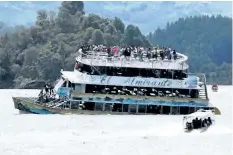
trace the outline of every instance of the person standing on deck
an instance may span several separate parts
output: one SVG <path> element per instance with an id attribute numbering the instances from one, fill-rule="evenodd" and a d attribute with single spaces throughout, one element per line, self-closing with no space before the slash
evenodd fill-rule
<path id="1" fill-rule="evenodd" d="M 47 82 L 44 87 L 46 95 L 48 93 L 49 89 Z"/>
<path id="2" fill-rule="evenodd" d="M 110 61 L 111 57 L 110 59 L 111 55 L 111 47 L 108 47 L 107 50 L 107 60 Z"/>
<path id="3" fill-rule="evenodd" d="M 164 60 L 164 53 L 163 48 L 161 51 L 160 49 L 160 54 L 161 60 Z"/>
<path id="4" fill-rule="evenodd" d="M 173 55 L 175 61 L 177 59 L 177 55 L 175 50 L 173 50 Z"/>
<path id="5" fill-rule="evenodd" d="M 117 56 L 118 52 L 118 50 L 115 45 L 113 48 L 112 46 L 113 55 L 116 56 Z"/>

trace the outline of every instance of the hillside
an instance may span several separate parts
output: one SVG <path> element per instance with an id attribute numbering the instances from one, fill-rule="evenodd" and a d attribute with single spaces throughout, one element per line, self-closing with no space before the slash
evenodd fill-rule
<path id="1" fill-rule="evenodd" d="M 93 14 L 86 14 L 83 2 L 77 1 L 75 2 L 62 2 L 57 13 L 47 10 L 41 10 L 37 12 L 36 21 L 30 27 L 18 26 L 9 30 L 1 29 L 7 34 L 0 37 L 0 88 L 16 88 L 23 87 L 28 83 L 42 83 L 41 81 L 55 81 L 59 76 L 61 68 L 68 70 L 73 70 L 74 64 L 74 58 L 78 49 L 83 43 L 112 45 L 119 44 L 133 45 L 135 43 L 142 46 L 151 46 L 151 43 L 155 45 L 157 44 L 174 48 L 179 52 L 183 53 L 189 56 L 190 72 L 200 72 L 207 73 L 208 83 L 231 84 L 232 70 L 232 56 L 231 52 L 232 46 L 232 42 L 231 35 L 232 19 L 220 16 L 212 17 L 205 16 L 199 17 L 180 18 L 177 22 L 168 23 L 165 29 L 158 29 L 153 33 L 148 36 L 150 43 L 137 26 L 129 24 L 127 27 L 120 18 L 109 19 Z"/>
<path id="2" fill-rule="evenodd" d="M 191 72 L 199 72 L 206 73 L 208 83 L 231 84 L 232 82 L 232 19 L 230 18 L 219 16 L 212 16 L 210 17 L 206 16 L 197 17 L 181 18 L 177 21 L 172 23 L 168 23 L 165 29 L 157 29 L 154 33 L 150 33 L 148 37 L 151 43 L 155 45 L 157 44 L 165 46 L 170 46 L 183 53 L 189 56 L 189 63 Z"/>
<path id="3" fill-rule="evenodd" d="M 89 2 L 84 2 L 85 6 L 85 13 L 89 14 L 93 13 L 101 16 L 106 18 L 110 18 L 119 17 L 126 24 L 133 24 L 137 26 L 141 29 L 143 33 L 147 33 L 154 30 L 158 27 L 164 28 L 167 22 L 172 22 L 178 20 L 178 18 L 191 16 L 196 15 L 215 15 L 220 14 L 223 16 L 232 16 L 232 2 L 168 2 L 132 2 L 128 1 L 124 2 L 115 2 L 111 1 L 97 2 Z M 1 8 L 0 20 L 8 25 L 17 25 L 21 24 L 26 25 L 30 25 L 36 21 L 36 15 L 37 11 L 41 9 L 52 10 L 57 12 L 59 5 L 60 7 L 61 2 L 53 2 L 49 1 L 43 2 L 35 2 L 37 1 L 29 2 L 13 2 L 8 1 L 4 2 L 0 2 L 0 10 Z M 15 18 L 8 18 L 13 17 Z"/>
<path id="4" fill-rule="evenodd" d="M 104 44 L 109 46 L 117 44 L 120 45 L 124 44 L 128 45 L 132 45 L 136 42 L 138 46 L 150 46 L 149 42 L 137 26 L 131 25 L 125 26 L 121 19 L 117 18 L 112 19 L 112 20 L 104 18 L 94 14 L 85 15 L 84 7 L 84 3 L 79 1 L 74 2 L 70 2 L 62 2 L 57 14 L 54 12 L 43 10 L 38 11 L 36 21 L 31 28 L 27 28 L 20 26 L 16 27 L 13 32 L 3 35 L 0 39 L 0 88 L 18 87 L 24 87 L 25 84 L 30 83 L 43 83 L 40 81 L 55 81 L 60 75 L 60 69 L 62 68 L 66 70 L 73 70 L 75 62 L 74 58 L 76 53 L 82 44 L 86 43 L 98 45 L 99 44 Z"/>

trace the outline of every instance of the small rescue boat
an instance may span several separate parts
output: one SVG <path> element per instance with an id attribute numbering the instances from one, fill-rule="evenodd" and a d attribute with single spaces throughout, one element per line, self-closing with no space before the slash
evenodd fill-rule
<path id="1" fill-rule="evenodd" d="M 214 114 L 215 113 L 214 110 L 207 110 L 201 109 L 189 115 L 184 116 L 183 119 L 184 131 L 186 132 L 190 132 L 194 130 L 200 130 L 202 132 L 206 131 L 215 121 Z"/>

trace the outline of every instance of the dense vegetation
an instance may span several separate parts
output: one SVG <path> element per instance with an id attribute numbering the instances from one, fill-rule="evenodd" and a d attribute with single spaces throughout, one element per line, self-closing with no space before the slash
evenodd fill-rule
<path id="1" fill-rule="evenodd" d="M 131 25 L 125 26 L 123 22 L 119 18 L 111 19 L 105 19 L 93 14 L 86 15 L 84 9 L 84 3 L 80 1 L 70 2 L 62 2 L 57 15 L 54 12 L 43 10 L 38 11 L 36 23 L 28 29 L 22 26 L 17 26 L 12 31 L 3 30 L 0 23 L 0 35 L 2 35 L 0 39 L 0 88 L 22 88 L 29 83 L 35 85 L 44 81 L 54 81 L 59 77 L 61 68 L 68 70 L 73 70 L 74 64 L 74 59 L 80 46 L 85 43 L 95 44 L 116 45 L 114 44 L 124 45 L 151 46 L 150 42 L 155 45 L 170 46 L 179 52 L 189 55 L 190 72 L 202 72 L 207 73 L 208 82 L 213 83 L 230 84 L 232 75 L 231 68 L 232 57 L 231 56 L 232 43 L 231 36 L 231 19 L 219 16 L 215 17 L 192 17 L 184 19 L 179 19 L 176 23 L 167 24 L 166 29 L 157 29 L 154 33 L 150 33 L 148 37 L 150 43 L 137 26 Z"/>
<path id="2" fill-rule="evenodd" d="M 164 46 L 170 46 L 175 49 L 179 52 L 183 53 L 189 56 L 189 60 L 190 72 L 196 72 L 206 73 L 207 81 L 209 83 L 228 84 L 232 84 L 232 18 L 223 17 L 219 15 L 220 16 L 212 16 L 210 17 L 206 16 L 194 17 L 184 18 L 186 19 L 181 18 L 177 21 L 173 23 L 168 23 L 165 29 L 158 28 L 155 32 L 148 35 L 148 38 L 152 44 L 156 45 L 157 44 Z"/>
<path id="3" fill-rule="evenodd" d="M 84 8 L 84 3 L 80 1 L 70 2 L 62 2 L 57 15 L 56 13 L 43 10 L 38 11 L 37 19 L 33 27 L 27 28 L 20 26 L 16 27 L 13 33 L 7 33 L 0 38 L 0 88 L 8 88 L 12 87 L 21 88 L 25 86 L 25 84 L 32 83 L 40 83 L 37 81 L 51 81 L 55 80 L 59 77 L 61 68 L 68 70 L 73 70 L 76 53 L 81 45 L 85 43 L 96 44 L 114 45 L 117 44 L 124 45 L 122 44 L 131 45 L 150 46 L 150 44 L 146 37 L 142 35 L 138 27 L 133 25 L 128 25 L 126 28 L 121 19 L 117 18 L 111 20 L 102 18 L 94 14 L 85 15 Z"/>

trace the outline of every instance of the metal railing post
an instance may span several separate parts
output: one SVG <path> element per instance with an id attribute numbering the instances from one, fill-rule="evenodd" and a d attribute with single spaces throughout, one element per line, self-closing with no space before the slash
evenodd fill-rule
<path id="1" fill-rule="evenodd" d="M 208 96 L 207 88 L 206 83 L 206 78 L 205 74 L 203 74 L 204 80 L 205 89 L 206 99 L 209 99 Z"/>

